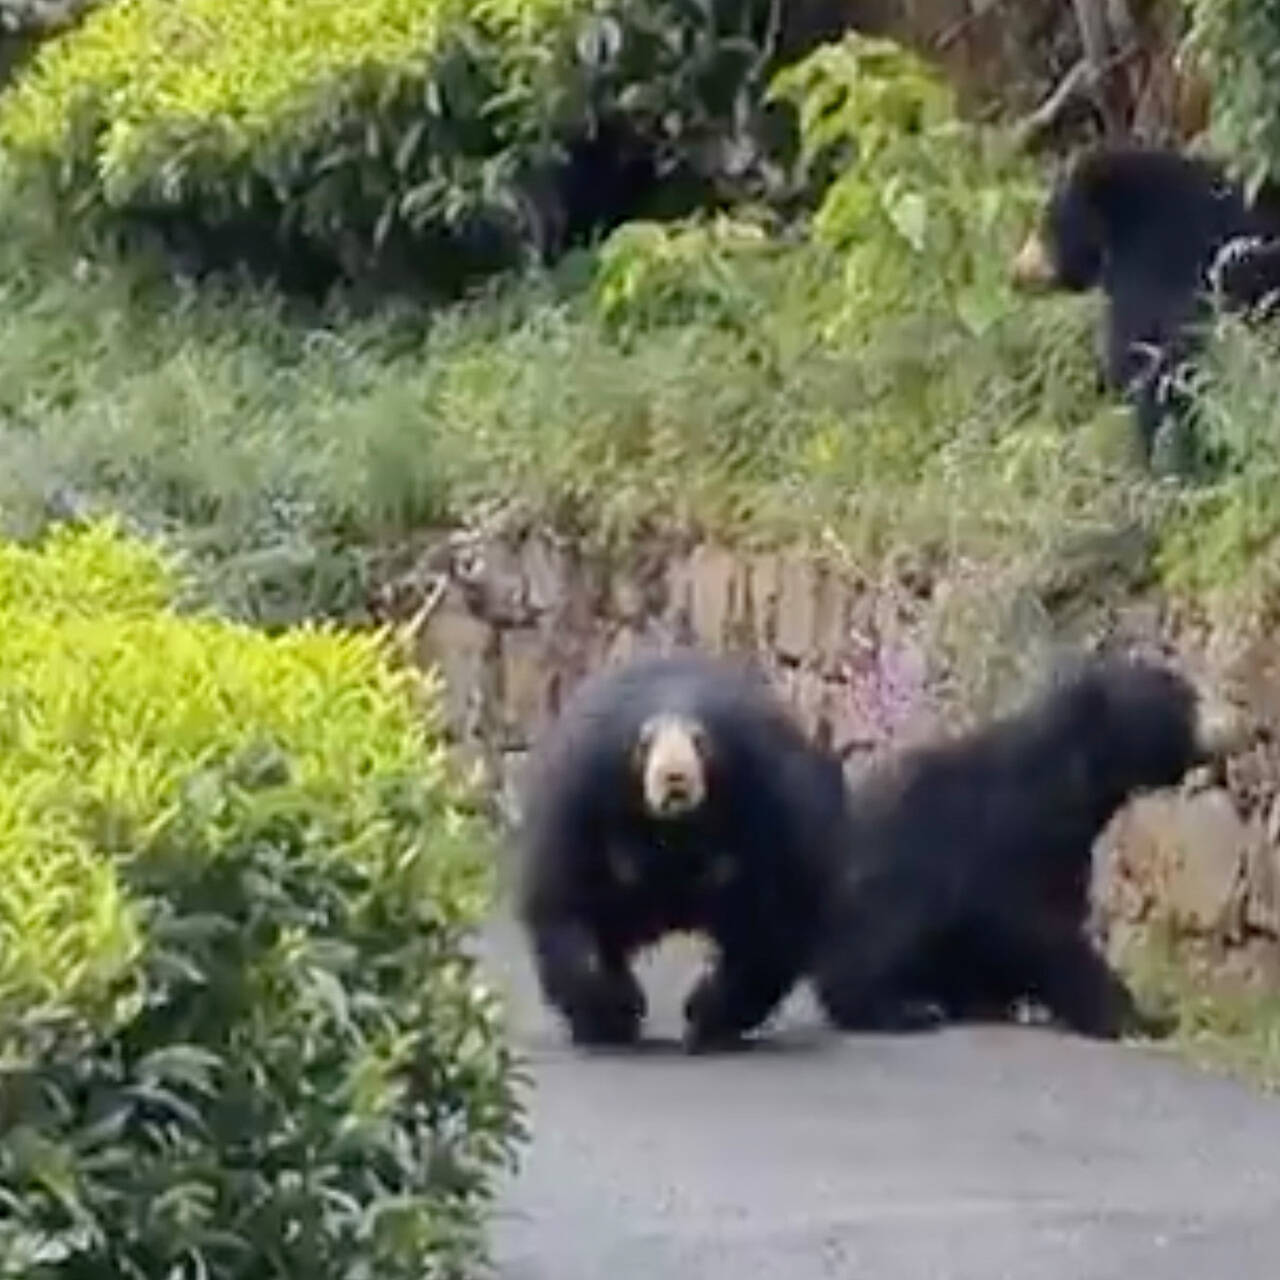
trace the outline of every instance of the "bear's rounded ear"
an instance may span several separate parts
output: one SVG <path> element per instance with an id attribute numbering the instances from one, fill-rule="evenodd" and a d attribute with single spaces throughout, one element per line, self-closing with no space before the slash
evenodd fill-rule
<path id="1" fill-rule="evenodd" d="M 1044 681 L 1049 692 L 1059 692 L 1074 687 L 1078 687 L 1091 680 L 1097 671 L 1100 655 L 1096 649 L 1091 648 L 1082 650 L 1072 645 L 1060 644 L 1052 647 L 1047 654 Z"/>
<path id="2" fill-rule="evenodd" d="M 1050 665 L 1045 693 L 1056 707 L 1056 713 L 1074 734 L 1087 741 L 1104 725 L 1108 712 L 1108 690 L 1097 655 L 1062 654 Z"/>

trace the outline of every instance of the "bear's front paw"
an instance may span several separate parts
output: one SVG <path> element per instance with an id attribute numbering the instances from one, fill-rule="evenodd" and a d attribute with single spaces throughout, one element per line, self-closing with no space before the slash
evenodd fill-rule
<path id="1" fill-rule="evenodd" d="M 738 1020 L 734 1017 L 724 985 L 717 973 L 711 972 L 701 978 L 689 995 L 684 1006 L 685 1029 L 684 1044 L 689 1052 L 700 1052 L 734 1047 L 741 1043 L 742 1031 Z"/>
<path id="2" fill-rule="evenodd" d="M 579 992 L 576 1000 L 567 1012 L 574 1043 L 583 1046 L 614 1046 L 634 1043 L 639 1037 L 641 1025 L 646 1011 L 646 1002 L 642 991 L 631 974 L 619 975 L 599 975 Z"/>

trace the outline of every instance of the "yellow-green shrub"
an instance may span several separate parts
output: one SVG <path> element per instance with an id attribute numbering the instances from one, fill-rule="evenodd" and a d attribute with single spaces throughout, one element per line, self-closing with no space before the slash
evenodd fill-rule
<path id="1" fill-rule="evenodd" d="M 478 1252 L 490 1179 L 520 1133 L 514 1074 L 494 1005 L 475 975 L 468 940 L 486 900 L 489 859 L 460 782 L 451 777 L 428 697 L 387 661 L 378 638 L 307 628 L 273 638 L 208 617 L 180 617 L 156 598 L 168 574 L 154 554 L 101 529 L 0 552 L 0 1047 L 0 1275 L 32 1277 L 164 1275 L 455 1276 Z"/>
<path id="2" fill-rule="evenodd" d="M 512 52 L 511 72 L 520 70 L 520 39 L 570 15 L 578 0 L 369 0 L 357 5 L 345 0 L 120 0 L 87 20 L 75 37 L 49 49 L 5 112 L 5 136 L 16 146 L 60 151 L 76 144 L 75 129 L 88 123 L 106 129 L 97 146 L 107 195 L 144 187 L 155 178 L 147 152 L 162 144 L 199 180 L 202 159 L 217 166 L 275 150 L 281 126 L 323 136 L 369 90 L 395 91 L 397 79 L 416 79 L 420 90 L 446 57 L 460 25 L 470 20 Z"/>
<path id="3" fill-rule="evenodd" d="M 773 46 L 777 16 L 768 0 L 741 0 L 704 8 L 672 0 L 141 0 L 117 0 L 42 50 L 0 111 L 0 138 L 24 170 L 38 172 L 79 216 L 123 212 L 222 256 L 269 259 L 287 249 L 303 264 L 340 263 L 348 273 L 394 268 L 451 285 L 459 274 L 559 248 L 565 237 L 631 213 L 658 179 L 650 161 L 661 147 L 690 159 L 719 153 L 711 141 L 731 133 L 742 152 L 741 125 Z"/>
<path id="4" fill-rule="evenodd" d="M 17 158 L 41 166 L 59 191 L 93 210 L 174 211 L 206 229 L 230 228 L 249 238 L 282 222 L 290 233 L 346 257 L 367 255 L 402 228 L 468 232 L 476 216 L 503 214 L 500 161 L 513 159 L 506 149 L 545 130 L 556 108 L 555 77 L 563 69 L 581 0 L 182 0 L 121 0 L 91 15 L 76 32 L 43 48 L 0 115 L 0 136 Z"/>

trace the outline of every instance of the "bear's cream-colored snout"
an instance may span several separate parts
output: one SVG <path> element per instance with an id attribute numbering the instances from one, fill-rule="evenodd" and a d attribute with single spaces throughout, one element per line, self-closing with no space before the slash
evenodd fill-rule
<path id="1" fill-rule="evenodd" d="M 1048 289 L 1054 282 L 1056 274 L 1053 259 L 1043 238 L 1038 232 L 1033 232 L 1027 239 L 1013 261 L 1010 273 L 1012 282 L 1017 288 L 1028 291 Z"/>
<path id="2" fill-rule="evenodd" d="M 704 803 L 707 789 L 706 766 L 708 753 L 705 733 L 698 724 L 681 716 L 663 715 L 651 718 L 642 728 L 638 747 L 645 807 L 655 818 L 674 818 L 693 812 Z"/>
<path id="3" fill-rule="evenodd" d="M 1256 742 L 1262 731 L 1261 725 L 1246 709 L 1213 692 L 1202 689 L 1198 691 L 1195 731 L 1196 750 L 1205 760 L 1220 760 L 1250 747 Z"/>

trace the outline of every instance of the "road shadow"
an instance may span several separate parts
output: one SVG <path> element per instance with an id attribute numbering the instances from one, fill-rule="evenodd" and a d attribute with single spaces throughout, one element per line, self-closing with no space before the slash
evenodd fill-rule
<path id="1" fill-rule="evenodd" d="M 838 1034 L 821 1027 L 791 1026 L 780 1030 L 765 1029 L 758 1033 L 730 1042 L 691 1051 L 678 1035 L 667 1033 L 647 1033 L 638 1041 L 628 1046 L 570 1046 L 566 1035 L 561 1037 L 577 1056 L 607 1059 L 655 1059 L 680 1058 L 694 1061 L 757 1056 L 775 1058 L 817 1052 L 832 1046 Z"/>

